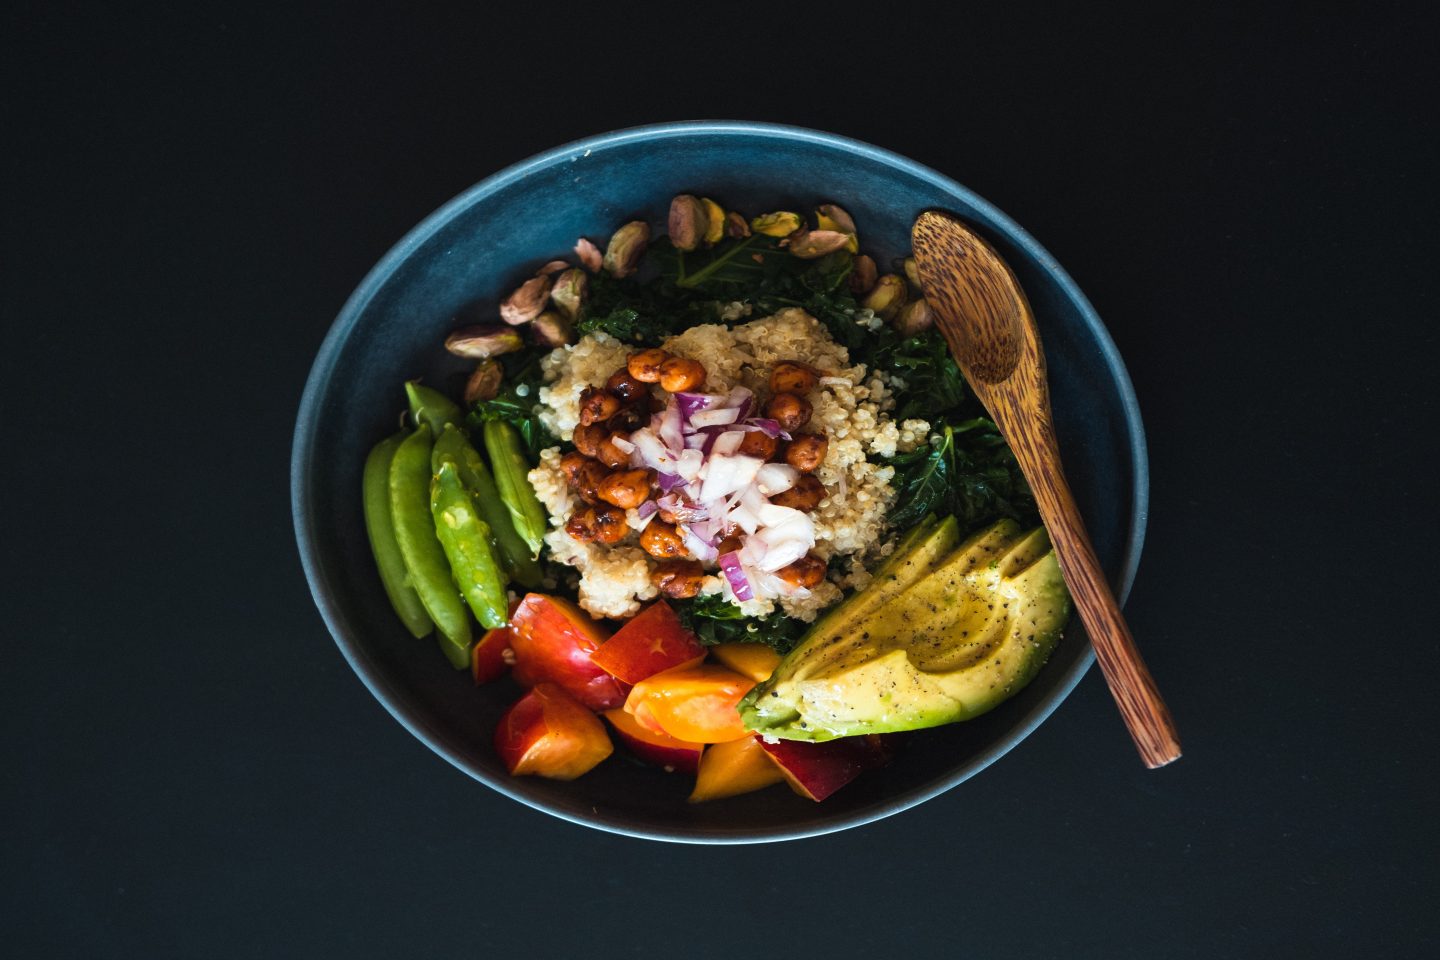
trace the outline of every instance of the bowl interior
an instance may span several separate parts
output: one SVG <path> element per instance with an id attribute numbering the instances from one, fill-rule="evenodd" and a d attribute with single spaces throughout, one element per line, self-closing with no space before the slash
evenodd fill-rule
<path id="1" fill-rule="evenodd" d="M 440 347 L 457 316 L 493 317 L 497 299 L 543 261 L 568 255 L 578 235 L 602 243 L 620 223 L 636 217 L 663 224 L 671 195 L 685 191 L 707 195 L 751 214 L 833 200 L 853 213 L 865 248 L 882 265 L 909 252 L 909 225 L 923 208 L 948 208 L 980 229 L 1013 266 L 1033 304 L 1047 353 L 1056 419 L 1067 471 L 1105 569 L 1122 593 L 1129 586 L 1143 533 L 1145 486 L 1143 440 L 1127 377 L 1093 311 L 1051 258 L 997 210 L 949 180 L 885 151 L 822 134 L 750 124 L 697 124 L 624 131 L 550 152 L 482 182 L 425 221 L 381 261 L 344 308 L 315 362 L 298 420 L 292 482 L 301 554 L 318 603 L 344 654 L 377 697 L 414 733 L 448 760 L 500 791 L 556 815 L 610 830 L 665 839 L 727 843 L 779 839 L 844 828 L 901 810 L 967 778 L 1018 742 L 1068 693 L 1090 662 L 1089 646 L 1074 624 L 1044 669 L 1022 693 L 980 719 L 911 735 L 904 754 L 886 771 L 861 778 L 818 806 L 779 788 L 707 805 L 687 805 L 688 779 L 632 763 L 620 755 L 573 783 L 508 777 L 489 745 L 495 722 L 518 693 L 507 681 L 477 690 L 466 673 L 452 671 L 432 641 L 414 641 L 387 607 L 366 543 L 359 496 L 362 461 L 371 445 L 395 429 L 407 378 L 457 390 L 465 368 Z"/>

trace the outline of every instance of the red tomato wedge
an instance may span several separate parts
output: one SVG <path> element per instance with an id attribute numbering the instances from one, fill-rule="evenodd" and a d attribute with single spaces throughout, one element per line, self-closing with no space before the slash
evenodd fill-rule
<path id="1" fill-rule="evenodd" d="M 817 743 L 781 739 L 774 743 L 759 742 L 763 749 L 777 765 L 796 793 L 817 802 L 823 800 L 867 770 L 882 766 L 889 761 L 890 753 L 886 740 L 876 735 L 843 738 Z"/>
<path id="2" fill-rule="evenodd" d="M 511 617 L 512 647 L 515 657 L 514 679 L 523 686 L 535 686 L 543 682 L 555 682 L 587 707 L 596 711 L 620 707 L 629 689 L 591 661 L 591 655 L 607 639 L 604 629 L 574 604 L 562 598 L 530 593 L 521 600 Z"/>
<path id="3" fill-rule="evenodd" d="M 626 623 L 591 655 L 591 660 L 623 683 L 634 684 L 660 672 L 680 666 L 698 664 L 705 657 L 705 649 L 691 631 L 685 628 L 671 607 L 662 600 L 652 604 Z"/>
<path id="4" fill-rule="evenodd" d="M 719 643 L 710 650 L 721 664 L 757 682 L 763 682 L 769 678 L 781 661 L 780 655 L 774 649 L 759 643 Z"/>
<path id="5" fill-rule="evenodd" d="M 494 741 L 496 750 L 512 775 L 533 775 L 560 780 L 571 780 L 587 772 L 611 754 L 613 748 L 602 721 L 555 683 L 540 682 L 502 716 L 496 730 Z"/>
<path id="6" fill-rule="evenodd" d="M 625 710 L 635 716 L 638 711 L 646 711 L 665 733 L 680 740 L 703 743 L 719 743 L 749 736 L 736 706 L 756 683 L 725 668 L 708 664 L 673 668 L 644 679 L 635 685 L 625 704 Z"/>
<path id="7" fill-rule="evenodd" d="M 606 710 L 604 716 L 613 726 L 616 734 L 624 746 L 639 758 L 660 766 L 669 771 L 678 770 L 694 774 L 699 766 L 704 745 L 679 740 L 662 733 L 657 733 L 643 726 L 632 716 L 621 709 Z"/>
<path id="8" fill-rule="evenodd" d="M 763 748 L 758 737 L 752 736 L 707 747 L 701 759 L 694 789 L 688 800 L 693 803 L 713 800 L 751 792 L 779 782 L 784 779 L 784 774 Z"/>
<path id="9" fill-rule="evenodd" d="M 511 649 L 513 633 L 509 627 L 489 629 L 472 649 L 472 676 L 476 685 L 481 685 L 498 679 L 510 667 L 507 652 L 513 660 Z"/>

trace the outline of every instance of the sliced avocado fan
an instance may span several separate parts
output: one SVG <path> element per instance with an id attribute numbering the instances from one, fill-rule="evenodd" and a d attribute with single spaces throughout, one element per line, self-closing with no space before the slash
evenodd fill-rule
<path id="1" fill-rule="evenodd" d="M 955 547 L 955 518 L 948 518 L 907 539 L 867 587 L 818 622 L 763 682 L 739 706 L 747 727 L 770 737 L 821 741 L 846 736 L 917 729 L 968 719 L 990 710 L 1027 684 L 1050 654 L 1070 614 L 1070 599 L 1044 528 L 1025 531 L 1011 520 L 998 521 Z"/>

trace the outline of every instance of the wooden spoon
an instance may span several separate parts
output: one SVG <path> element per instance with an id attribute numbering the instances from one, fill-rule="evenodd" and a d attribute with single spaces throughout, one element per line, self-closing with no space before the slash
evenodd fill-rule
<path id="1" fill-rule="evenodd" d="M 953 216 L 929 210 L 919 216 L 912 230 L 913 250 L 924 292 L 935 312 L 938 325 L 964 375 L 1009 444 L 1032 491 L 1083 625 L 1091 638 L 1100 666 L 1144 763 L 1152 769 L 1179 759 L 1181 751 L 1173 720 L 1139 652 L 1101 569 L 1062 469 L 1049 399 L 1045 360 L 1032 311 L 1015 275 L 992 247 Z"/>

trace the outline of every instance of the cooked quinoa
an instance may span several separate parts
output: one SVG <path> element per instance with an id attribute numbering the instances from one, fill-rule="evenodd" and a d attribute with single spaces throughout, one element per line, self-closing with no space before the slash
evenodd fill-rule
<path id="1" fill-rule="evenodd" d="M 701 362 L 708 371 L 704 391 L 719 393 L 741 384 L 763 401 L 769 398 L 769 372 L 778 361 L 799 361 L 821 372 L 820 382 L 807 397 L 813 408 L 811 427 L 830 438 L 825 460 L 815 473 L 828 492 L 812 515 L 816 540 L 813 553 L 827 561 L 838 555 L 849 561 L 830 579 L 797 596 L 778 599 L 784 614 L 807 621 L 841 598 L 842 588 L 861 588 L 871 580 L 866 568 L 893 549 L 893 541 L 883 537 L 885 515 L 896 495 L 889 485 L 894 469 L 871 462 L 913 449 L 927 441 L 930 424 L 917 418 L 896 423 L 887 414 L 895 405 L 889 387 L 880 376 L 867 376 L 865 365 L 850 366 L 847 348 L 835 342 L 821 323 L 801 309 L 794 308 L 732 327 L 716 324 L 699 325 L 665 341 L 662 347 L 671 354 Z M 575 542 L 563 529 L 576 504 L 559 466 L 560 448 L 547 449 L 528 477 L 550 516 L 551 528 L 545 539 L 555 559 L 579 569 L 579 604 L 593 615 L 615 618 L 629 617 L 659 593 L 649 580 L 651 563 L 633 531 L 614 546 Z M 557 348 L 541 361 L 546 384 L 539 392 L 541 422 L 557 437 L 568 441 L 580 420 L 579 401 L 585 387 L 600 386 L 635 351 L 604 333 L 592 333 L 573 345 Z M 773 613 L 775 601 L 759 598 L 739 605 L 748 617 Z M 709 576 L 701 592 L 716 593 L 723 589 L 719 576 Z M 641 525 L 631 510 L 632 529 Z"/>

